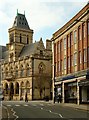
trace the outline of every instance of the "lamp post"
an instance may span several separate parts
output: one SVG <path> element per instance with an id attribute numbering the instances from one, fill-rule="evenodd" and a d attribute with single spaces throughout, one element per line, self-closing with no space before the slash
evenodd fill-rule
<path id="1" fill-rule="evenodd" d="M 55 56 L 54 51 L 54 41 L 52 39 L 52 52 L 53 56 L 52 65 L 52 82 L 53 88 L 52 86 L 53 90 L 53 103 L 55 103 L 55 65 L 54 54 Z"/>

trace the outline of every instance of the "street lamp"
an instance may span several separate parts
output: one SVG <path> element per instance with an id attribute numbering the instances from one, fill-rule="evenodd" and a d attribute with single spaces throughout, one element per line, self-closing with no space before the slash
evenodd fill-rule
<path id="1" fill-rule="evenodd" d="M 52 51 L 53 57 L 52 61 L 53 59 L 52 64 L 52 82 L 53 88 L 52 86 L 53 90 L 53 103 L 55 103 L 55 65 L 54 54 L 55 56 L 54 49 L 54 40 L 52 38 Z"/>
<path id="2" fill-rule="evenodd" d="M 52 66 L 53 70 L 53 79 L 52 77 L 53 80 L 53 84 L 52 82 L 53 88 L 53 103 L 55 103 L 55 64 L 52 65 L 53 67 Z"/>

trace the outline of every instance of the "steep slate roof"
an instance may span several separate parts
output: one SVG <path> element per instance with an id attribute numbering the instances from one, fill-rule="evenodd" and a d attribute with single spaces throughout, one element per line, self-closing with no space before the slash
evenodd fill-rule
<path id="1" fill-rule="evenodd" d="M 3 51 L 2 58 L 3 59 L 6 61 L 8 61 L 9 55 L 9 51 L 5 51 L 4 53 Z"/>
<path id="2" fill-rule="evenodd" d="M 17 28 L 28 29 L 29 30 L 30 29 L 27 21 L 25 15 L 18 13 L 17 12 L 17 16 L 15 18 L 14 22 L 13 27 L 19 27 Z"/>
<path id="3" fill-rule="evenodd" d="M 8 57 L 8 52 L 6 46 L 0 46 L 0 59 L 6 59 L 7 55 Z"/>
<path id="4" fill-rule="evenodd" d="M 40 42 L 35 42 L 37 43 L 32 43 L 28 45 L 24 46 L 21 52 L 19 57 L 27 56 L 35 53 L 37 49 L 37 47 L 39 43 Z"/>

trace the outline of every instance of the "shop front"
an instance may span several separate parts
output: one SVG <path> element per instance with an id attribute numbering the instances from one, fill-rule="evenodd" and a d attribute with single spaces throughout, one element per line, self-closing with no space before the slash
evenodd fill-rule
<path id="1" fill-rule="evenodd" d="M 74 82 L 66 83 L 65 86 L 64 93 L 65 99 L 65 103 L 77 103 L 77 82 L 76 81 Z"/>
<path id="2" fill-rule="evenodd" d="M 83 80 L 78 83 L 80 91 L 80 103 L 85 103 L 89 104 L 89 79 L 84 79 L 86 80 Z"/>

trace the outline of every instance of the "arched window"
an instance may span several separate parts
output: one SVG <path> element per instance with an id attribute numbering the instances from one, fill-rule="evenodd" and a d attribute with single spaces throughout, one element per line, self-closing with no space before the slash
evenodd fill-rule
<path id="1" fill-rule="evenodd" d="M 16 82 L 16 94 L 19 94 L 19 84 L 20 83 Z"/>
<path id="2" fill-rule="evenodd" d="M 5 94 L 8 94 L 8 85 L 9 84 L 5 83 Z"/>
<path id="3" fill-rule="evenodd" d="M 27 68 L 27 76 L 31 75 L 30 74 L 30 68 Z"/>
<path id="4" fill-rule="evenodd" d="M 43 62 L 41 62 L 38 67 L 39 71 L 39 73 L 43 73 L 45 69 L 45 66 Z"/>

